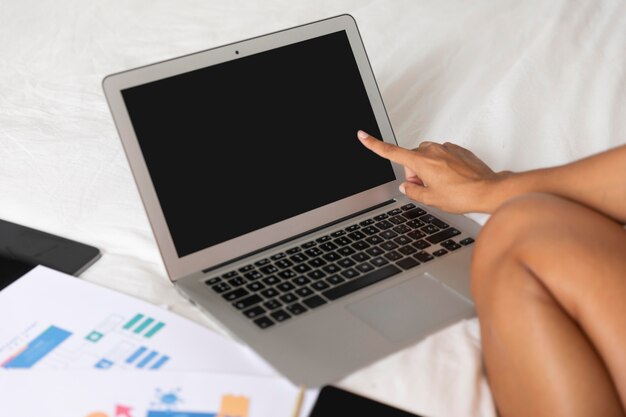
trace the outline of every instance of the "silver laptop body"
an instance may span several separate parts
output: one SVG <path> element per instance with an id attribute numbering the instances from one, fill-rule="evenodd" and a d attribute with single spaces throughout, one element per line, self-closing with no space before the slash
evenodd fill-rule
<path id="1" fill-rule="evenodd" d="M 403 168 L 376 156 L 361 145 L 355 135 L 360 128 L 392 144 L 396 141 L 354 20 L 349 14 L 335 17 L 107 76 L 103 82 L 104 91 L 171 282 L 184 296 L 224 326 L 231 335 L 253 349 L 293 383 L 314 387 L 332 382 L 461 319 L 475 316 L 469 285 L 470 257 L 478 225 L 464 216 L 453 215 L 409 201 L 397 190 L 404 177 Z"/>

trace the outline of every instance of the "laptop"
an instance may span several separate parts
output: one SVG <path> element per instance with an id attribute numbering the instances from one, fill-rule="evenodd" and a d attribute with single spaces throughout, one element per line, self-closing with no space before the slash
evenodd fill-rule
<path id="1" fill-rule="evenodd" d="M 469 283 L 470 259 L 478 224 L 463 216 L 453 215 L 408 200 L 397 188 L 404 178 L 403 168 L 368 151 L 357 138 L 359 128 L 389 143 L 397 143 L 354 19 L 349 15 L 342 15 L 106 76 L 102 86 L 170 280 L 180 293 L 222 325 L 230 335 L 250 347 L 293 383 L 314 387 L 333 382 L 454 322 L 475 316 Z"/>

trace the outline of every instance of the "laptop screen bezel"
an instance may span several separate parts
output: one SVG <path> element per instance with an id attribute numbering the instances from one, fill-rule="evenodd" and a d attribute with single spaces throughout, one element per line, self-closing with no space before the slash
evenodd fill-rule
<path id="1" fill-rule="evenodd" d="M 355 21 L 349 14 L 334 17 L 245 40 L 110 75 L 103 80 L 103 89 L 111 112 L 169 277 L 173 281 L 193 273 L 221 265 L 247 254 L 275 244 L 368 208 L 399 196 L 398 187 L 404 174 L 401 166 L 392 163 L 395 179 L 379 186 L 237 237 L 182 257 L 178 255 L 161 207 L 122 95 L 122 90 L 213 65 L 237 59 L 272 49 L 343 30 L 346 32 L 384 142 L 397 143 Z"/>

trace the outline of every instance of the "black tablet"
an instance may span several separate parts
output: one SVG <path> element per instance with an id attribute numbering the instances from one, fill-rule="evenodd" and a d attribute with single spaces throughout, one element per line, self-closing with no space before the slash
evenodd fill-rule
<path id="1" fill-rule="evenodd" d="M 89 245 L 59 236 L 0 219 L 0 290 L 8 285 L 37 265 L 42 265 L 72 275 L 77 276 L 102 256 L 99 249 Z"/>
<path id="2" fill-rule="evenodd" d="M 322 387 L 311 412 L 308 417 L 334 417 L 357 416 L 396 417 L 422 417 L 408 412 L 363 396 L 353 393 L 331 385 L 327 385 Z"/>

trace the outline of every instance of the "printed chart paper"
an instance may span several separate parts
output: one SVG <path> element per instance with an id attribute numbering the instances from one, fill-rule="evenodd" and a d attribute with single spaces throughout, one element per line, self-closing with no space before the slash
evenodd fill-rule
<path id="1" fill-rule="evenodd" d="M 0 391 L 11 395 L 2 395 L 2 414 L 8 416 L 89 417 L 292 417 L 299 390 L 282 378 L 211 373 L 128 371 L 112 370 L 108 372 L 78 371 L 19 370 L 12 372 L 0 372 Z"/>
<path id="2" fill-rule="evenodd" d="M 3 319 L 0 328 L 0 372 L 13 369 L 56 370 L 150 370 L 205 371 L 267 376 L 277 376 L 277 372 L 263 360 L 247 348 L 191 321 L 151 304 L 42 266 L 38 266 L 0 292 L 0 315 Z"/>

